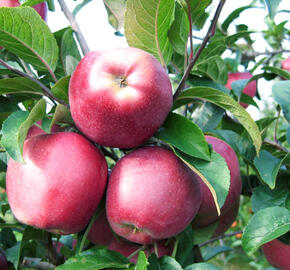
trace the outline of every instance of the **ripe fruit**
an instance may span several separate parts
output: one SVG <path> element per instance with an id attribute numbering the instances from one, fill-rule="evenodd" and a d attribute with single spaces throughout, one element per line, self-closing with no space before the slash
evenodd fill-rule
<path id="1" fill-rule="evenodd" d="M 145 147 L 136 150 L 130 153 L 117 162 L 110 177 L 107 190 L 106 207 L 108 220 L 112 228 L 116 233 L 133 242 L 144 244 L 152 243 L 157 240 L 171 237 L 181 232 L 192 220 L 196 214 L 199 208 L 201 200 L 200 186 L 198 180 L 192 170 L 185 165 L 174 153 L 166 149 L 159 147 Z"/>
<path id="2" fill-rule="evenodd" d="M 23 155 L 25 164 L 16 162 L 11 158 L 8 164 L 6 185 L 7 189 L 8 200 L 15 217 L 22 223 L 57 233 L 68 234 L 79 232 L 85 227 L 96 209 L 105 189 L 107 177 L 107 165 L 104 157 L 100 151 L 96 148 L 82 136 L 78 134 L 70 132 L 61 132 L 52 134 L 45 134 L 34 136 L 24 142 Z"/>
<path id="3" fill-rule="evenodd" d="M 136 48 L 126 48 L 105 51 L 101 52 L 97 51 L 91 52 L 84 57 L 76 68 L 70 80 L 69 91 L 69 99 L 72 116 L 78 128 L 89 138 L 99 144 L 112 147 L 125 148 L 131 148 L 142 144 L 154 134 L 161 125 L 167 116 L 171 108 L 172 102 L 172 92 L 169 77 L 159 62 L 151 55 L 146 52 Z"/>
<path id="4" fill-rule="evenodd" d="M 220 235 L 226 232 L 231 226 L 236 218 L 238 214 L 240 200 L 238 199 L 230 208 L 227 212 L 223 213 L 218 219 L 218 225 L 212 237 L 215 237 Z"/>
<path id="5" fill-rule="evenodd" d="M 214 151 L 221 155 L 225 160 L 227 164 L 230 171 L 230 186 L 228 194 L 225 202 L 221 210 L 221 216 L 228 212 L 235 204 L 239 202 L 239 199 L 241 192 L 242 187 L 241 182 L 239 164 L 238 159 L 234 151 L 227 143 L 222 140 L 212 136 L 205 136 L 208 143 L 212 145 Z M 215 205 L 210 191 L 200 178 L 199 178 L 202 188 L 202 202 L 199 210 L 197 215 L 193 221 L 193 228 L 198 229 L 203 228 L 213 223 L 219 219 Z M 233 219 L 229 224 L 228 226 L 232 225 Z M 233 212 L 237 211 L 234 208 Z"/>
<path id="6" fill-rule="evenodd" d="M 0 252 L 0 269 L 2 270 L 6 270 L 10 269 L 8 267 L 7 261 L 4 255 Z"/>
<path id="7" fill-rule="evenodd" d="M 282 69 L 289 71 L 290 71 L 290 57 L 286 58 L 286 59 L 282 61 L 281 65 Z"/>
<path id="8" fill-rule="evenodd" d="M 234 73 L 229 73 L 228 76 L 228 80 L 226 86 L 228 89 L 232 89 L 231 85 L 234 81 L 241 80 L 247 80 L 253 77 L 251 73 L 247 72 L 238 72 Z M 244 87 L 243 93 L 251 97 L 254 97 L 256 94 L 257 88 L 256 81 L 251 81 L 253 82 L 248 83 L 245 88 Z M 239 103 L 245 108 L 249 107 L 248 106 L 248 104 L 243 103 Z"/>
<path id="9" fill-rule="evenodd" d="M 273 266 L 282 270 L 289 270 L 290 268 L 290 259 L 289 261 L 290 255 L 290 245 L 288 245 L 277 239 L 275 239 L 263 245 L 263 250 L 266 257 L 269 263 Z"/>
<path id="10" fill-rule="evenodd" d="M 45 1 L 34 6 L 33 7 L 39 14 L 43 19 L 44 20 L 46 21 L 47 16 L 47 12 L 48 8 L 47 9 L 47 4 Z M 0 3 L 0 7 L 15 7 L 20 6 L 19 0 L 1 0 Z"/>

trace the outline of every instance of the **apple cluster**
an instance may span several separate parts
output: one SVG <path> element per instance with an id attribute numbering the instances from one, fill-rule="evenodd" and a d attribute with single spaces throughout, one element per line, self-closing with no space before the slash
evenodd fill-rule
<path id="1" fill-rule="evenodd" d="M 221 234 L 228 229 L 236 217 L 239 205 L 239 198 L 241 191 L 241 184 L 238 160 L 232 148 L 222 140 L 211 136 L 206 136 L 206 140 L 212 145 L 213 149 L 223 157 L 228 164 L 231 179 L 229 192 L 219 217 L 210 190 L 197 175 L 168 148 L 157 146 L 143 146 L 146 141 L 151 138 L 164 121 L 171 109 L 173 99 L 171 85 L 168 75 L 157 59 L 145 51 L 134 48 L 126 48 L 100 52 L 90 52 L 80 62 L 72 75 L 69 86 L 69 98 L 71 114 L 80 133 L 66 132 L 55 126 L 49 135 L 37 126 L 32 126 L 23 145 L 23 163 L 9 159 L 6 183 L 8 200 L 14 215 L 20 222 L 55 233 L 64 234 L 73 234 L 81 231 L 86 227 L 96 210 L 101 200 L 105 195 L 106 201 L 105 211 L 94 223 L 87 237 L 93 244 L 107 245 L 109 249 L 121 252 L 127 256 L 145 244 L 147 256 L 154 251 L 151 244 L 157 242 L 159 256 L 172 253 L 172 244 L 166 245 L 164 240 L 179 234 L 190 224 L 197 230 L 218 222 L 215 235 Z M 131 150 L 117 162 L 108 178 L 108 168 L 106 160 L 97 145 Z"/>

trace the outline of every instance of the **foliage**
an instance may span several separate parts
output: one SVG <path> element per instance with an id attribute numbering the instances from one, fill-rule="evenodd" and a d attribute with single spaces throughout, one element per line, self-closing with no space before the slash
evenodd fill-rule
<path id="1" fill-rule="evenodd" d="M 87 230 L 75 235 L 61 236 L 43 231 L 21 224 L 14 218 L 5 193 L 5 174 L 9 157 L 22 162 L 23 143 L 30 127 L 42 119 L 42 128 L 49 133 L 54 124 L 58 124 L 65 130 L 79 132 L 74 125 L 69 109 L 68 87 L 71 75 L 84 54 L 74 27 L 69 26 L 54 33 L 30 6 L 44 1 L 27 0 L 18 8 L 0 7 L 0 212 L 0 247 L 10 263 L 10 269 L 33 269 L 40 265 L 60 269 L 135 269 L 139 270 L 250 269 L 262 269 L 269 266 L 259 248 L 266 242 L 283 236 L 289 240 L 290 222 L 290 156 L 289 152 L 290 138 L 290 72 L 281 68 L 281 61 L 289 50 L 284 44 L 290 37 L 286 21 L 278 23 L 274 20 L 281 1 L 253 1 L 250 5 L 238 7 L 222 21 L 213 21 L 215 10 L 213 1 L 195 0 L 104 0 L 109 22 L 121 37 L 123 32 L 130 46 L 140 48 L 154 55 L 168 72 L 175 92 L 189 64 L 200 47 L 201 54 L 187 76 L 184 90 L 174 100 L 172 111 L 158 131 L 146 144 L 167 145 L 195 172 L 199 175 L 211 190 L 219 213 L 229 192 L 229 171 L 225 161 L 206 141 L 204 135 L 209 134 L 219 137 L 228 143 L 239 157 L 243 186 L 240 208 L 237 219 L 219 245 L 211 239 L 215 226 L 197 232 L 189 227 L 179 235 L 174 237 L 175 244 L 172 256 L 157 257 L 154 253 L 149 256 L 141 250 L 135 265 L 122 255 L 103 246 L 94 246 L 86 240 Z M 274 107 L 270 107 L 266 100 L 259 100 L 263 88 L 258 83 L 258 92 L 254 99 L 241 93 L 248 81 L 242 80 L 233 84 L 233 92 L 225 87 L 228 72 L 253 69 L 255 75 L 252 80 L 271 82 Z M 267 28 L 261 33 L 270 50 L 258 53 L 254 49 L 253 29 L 248 29 L 247 22 L 237 25 L 237 20 L 242 13 L 262 7 L 269 12 L 265 19 Z M 114 156 L 119 159 L 126 151 L 101 147 L 112 169 L 115 163 Z M 255 121 L 247 110 L 240 105 L 239 101 L 256 106 L 260 118 Z M 54 248 L 49 244 L 51 240 L 64 243 L 60 253 L 52 259 L 48 254 Z M 201 38 L 209 23 L 215 31 L 207 44 L 202 44 Z M 79 0 L 73 14 L 75 15 L 91 1 Z M 73 238 L 78 240 L 77 253 L 71 244 Z M 49 0 L 49 6 L 53 8 L 53 0 Z M 234 232 L 243 231 L 243 236 Z M 267 104 L 260 107 L 257 103 Z M 235 31 L 230 30 L 234 24 Z"/>

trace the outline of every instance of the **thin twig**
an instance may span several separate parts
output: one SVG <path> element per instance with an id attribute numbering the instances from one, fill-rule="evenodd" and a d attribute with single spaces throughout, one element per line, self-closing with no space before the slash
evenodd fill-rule
<path id="1" fill-rule="evenodd" d="M 58 0 L 58 1 L 63 12 L 70 23 L 75 33 L 77 39 L 84 55 L 85 55 L 90 52 L 90 51 L 89 47 L 87 43 L 75 18 L 66 5 L 64 0 Z"/>
<path id="2" fill-rule="evenodd" d="M 238 234 L 242 234 L 244 232 L 242 231 L 235 231 L 237 232 L 233 232 L 226 234 L 220 235 L 211 239 L 208 240 L 198 245 L 200 247 L 202 247 L 209 244 L 221 239 L 228 237 L 234 236 Z"/>
<path id="3" fill-rule="evenodd" d="M 55 97 L 51 92 L 49 88 L 45 86 L 45 85 L 35 78 L 27 74 L 12 67 L 1 59 L 0 60 L 0 64 L 16 74 L 21 75 L 19 76 L 27 78 L 36 83 L 40 86 L 46 96 L 50 98 L 52 100 L 54 100 L 61 104 L 66 104 L 65 102 Z"/>
<path id="4" fill-rule="evenodd" d="M 258 52 L 253 51 L 251 52 L 244 52 L 242 53 L 242 57 L 246 59 L 253 59 L 258 56 L 265 55 L 267 55 L 274 56 L 274 55 L 286 52 L 290 52 L 290 50 L 284 49 L 279 49 L 277 50 L 270 51 Z M 235 52 L 238 51 L 234 48 L 230 48 L 231 51 Z"/>
<path id="5" fill-rule="evenodd" d="M 267 139 L 266 138 L 263 142 L 263 143 L 268 144 L 272 146 L 281 151 L 283 151 L 287 153 L 289 153 L 289 150 L 286 148 L 280 145 L 279 143 L 271 141 Z"/>
<path id="6" fill-rule="evenodd" d="M 185 85 L 185 83 L 194 65 L 197 61 L 201 53 L 212 36 L 214 36 L 216 29 L 218 19 L 226 0 L 221 0 L 214 15 L 214 17 L 206 35 L 203 41 L 198 50 L 194 56 L 189 63 L 180 82 L 174 95 L 174 100 L 178 97 L 183 90 Z"/>

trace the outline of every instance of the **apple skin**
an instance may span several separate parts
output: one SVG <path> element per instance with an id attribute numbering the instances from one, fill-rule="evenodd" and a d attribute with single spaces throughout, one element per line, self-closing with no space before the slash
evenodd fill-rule
<path id="1" fill-rule="evenodd" d="M 263 249 L 265 256 L 270 264 L 273 266 L 282 270 L 289 270 L 290 268 L 290 245 L 285 244 L 279 240 L 275 239 L 263 245 L 262 249 Z"/>
<path id="2" fill-rule="evenodd" d="M 48 9 L 47 4 L 46 2 L 43 2 L 38 4 L 32 7 L 37 11 L 44 21 L 46 21 L 47 17 L 47 13 Z M 20 6 L 19 0 L 0 0 L 0 7 L 15 7 Z"/>
<path id="3" fill-rule="evenodd" d="M 142 144 L 152 136 L 162 124 L 170 111 L 172 104 L 172 92 L 170 80 L 166 72 L 158 61 L 152 55 L 142 50 L 130 47 L 119 49 L 109 50 L 101 52 L 99 51 L 90 52 L 81 60 L 71 77 L 69 87 L 69 99 L 72 116 L 77 127 L 89 138 L 93 141 L 101 145 L 120 148 L 131 148 Z"/>
<path id="4" fill-rule="evenodd" d="M 221 210 L 221 216 L 228 212 L 232 205 L 239 201 L 240 196 L 242 188 L 242 184 L 241 179 L 238 159 L 234 151 L 227 143 L 220 139 L 212 136 L 205 136 L 207 142 L 212 145 L 214 151 L 221 155 L 225 160 L 227 164 L 230 171 L 230 186 L 228 194 L 224 204 Z M 200 208 L 192 224 L 194 229 L 200 229 L 206 227 L 211 224 L 215 222 L 219 219 L 214 201 L 210 191 L 208 187 L 203 182 L 199 176 L 198 178 L 202 188 L 202 200 Z"/>
<path id="5" fill-rule="evenodd" d="M 231 207 L 230 209 L 218 218 L 218 225 L 212 237 L 216 237 L 225 233 L 231 226 L 236 219 L 238 214 L 240 202 L 239 198 Z"/>
<path id="6" fill-rule="evenodd" d="M 86 226 L 97 207 L 104 192 L 107 180 L 107 166 L 106 161 L 101 152 L 82 136 L 78 134 L 70 132 L 61 132 L 52 134 L 45 134 L 34 136 L 24 142 L 23 153 L 25 164 L 16 162 L 12 159 L 9 160 L 6 178 L 6 184 L 8 200 L 14 215 L 21 222 L 37 228 L 44 229 L 55 233 L 68 234 L 76 233 L 82 230 Z"/>
<path id="7" fill-rule="evenodd" d="M 199 208 L 201 200 L 200 184 L 195 173 L 180 160 L 172 151 L 155 146 L 157 147 L 143 147 L 131 152 L 118 161 L 112 171 L 108 184 L 106 202 L 107 217 L 111 227 L 117 234 L 130 241 L 142 244 L 149 244 L 161 239 L 169 238 L 183 231 L 195 216 Z"/>
<path id="8" fill-rule="evenodd" d="M 282 69 L 289 71 L 290 71 L 290 57 L 286 58 L 286 59 L 282 61 L 281 65 Z"/>
<path id="9" fill-rule="evenodd" d="M 231 85 L 234 81 L 241 80 L 247 80 L 252 78 L 253 77 L 251 73 L 247 72 L 236 72 L 234 73 L 229 73 L 228 76 L 228 80 L 226 86 L 228 89 L 232 89 Z M 243 93 L 251 97 L 253 97 L 256 95 L 257 89 L 257 85 L 256 81 L 253 81 L 246 85 L 246 86 L 243 91 Z M 248 106 L 248 104 L 242 103 L 239 104 L 245 108 L 249 107 Z"/>
<path id="10" fill-rule="evenodd" d="M 7 261 L 4 255 L 0 252 L 0 269 L 3 270 L 7 270 L 9 269 Z"/>

